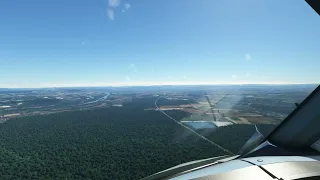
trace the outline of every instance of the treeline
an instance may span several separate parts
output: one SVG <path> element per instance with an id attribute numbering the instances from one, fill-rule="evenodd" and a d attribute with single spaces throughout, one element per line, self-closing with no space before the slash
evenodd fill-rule
<path id="1" fill-rule="evenodd" d="M 12 119 L 0 125 L 0 179 L 138 179 L 176 165 L 186 162 L 199 159 L 222 155 L 225 153 L 194 135 L 180 126 L 158 111 L 145 111 L 145 108 L 154 107 L 155 98 L 143 98 L 134 100 L 130 103 L 126 103 L 122 108 L 114 107 L 81 111 L 66 112 L 62 113 L 38 116 L 34 116 Z M 182 117 L 186 115 L 175 111 L 174 117 Z"/>

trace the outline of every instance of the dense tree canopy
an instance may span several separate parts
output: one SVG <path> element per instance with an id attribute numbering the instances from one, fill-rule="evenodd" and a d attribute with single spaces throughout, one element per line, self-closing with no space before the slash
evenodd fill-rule
<path id="1" fill-rule="evenodd" d="M 206 137 L 212 141 L 227 149 L 236 154 L 238 153 L 240 149 L 252 136 L 255 132 L 256 131 L 254 125 L 244 124 L 237 124 L 239 125 L 225 126 L 221 127 L 217 129 L 211 130 L 213 129 L 208 129 L 198 130 L 198 132 Z M 269 134 L 275 127 L 275 125 L 263 124 L 259 124 L 261 125 L 258 125 L 259 132 L 260 132 L 265 136 Z"/>
<path id="2" fill-rule="evenodd" d="M 82 111 L 76 111 L 45 115 L 24 117 L 10 120 L 0 125 L 0 179 L 7 179 L 26 178 L 33 179 L 57 179 L 66 178 L 77 179 L 81 178 L 92 179 L 137 179 L 179 164 L 193 160 L 222 155 L 222 151 L 190 133 L 159 112 L 155 111 L 146 111 L 145 107 L 154 107 L 154 99 L 136 99 L 131 103 L 126 104 L 122 108 L 116 107 L 105 108 Z"/>
<path id="3" fill-rule="evenodd" d="M 84 111 L 74 111 L 12 119 L 0 125 L 0 179 L 7 179 L 122 179 L 138 179 L 182 163 L 194 160 L 223 155 L 223 151 L 213 146 L 179 125 L 158 111 L 145 110 L 154 106 L 155 98 L 137 98 L 121 107 L 98 108 Z M 235 152 L 240 148 L 253 132 L 253 126 L 233 126 L 219 129 L 214 132 L 201 132 L 212 140 Z M 170 115 L 177 119 L 181 119 L 190 114 L 180 111 L 171 111 Z"/>

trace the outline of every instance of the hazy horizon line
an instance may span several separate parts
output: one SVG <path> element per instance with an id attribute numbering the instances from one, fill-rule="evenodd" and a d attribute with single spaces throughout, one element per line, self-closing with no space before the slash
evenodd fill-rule
<path id="1" fill-rule="evenodd" d="M 22 86 L 14 85 L 4 86 L 0 86 L 0 89 L 32 89 L 53 88 L 74 88 L 103 87 L 140 87 L 161 86 L 218 86 L 239 85 L 319 85 L 319 83 L 288 83 L 282 82 L 284 83 L 274 82 L 262 82 L 258 83 L 150 83 L 152 84 L 146 83 L 136 83 L 138 84 L 130 83 L 105 83 L 99 84 L 101 83 L 85 84 L 57 84 L 34 86 Z"/>

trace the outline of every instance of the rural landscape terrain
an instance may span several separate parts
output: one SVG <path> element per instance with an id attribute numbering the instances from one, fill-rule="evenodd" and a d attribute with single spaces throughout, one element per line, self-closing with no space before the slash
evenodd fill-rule
<path id="1" fill-rule="evenodd" d="M 216 156 L 238 154 L 241 148 L 258 129 L 264 136 L 271 132 L 285 117 L 315 89 L 317 85 L 239 85 L 193 86 L 162 86 L 130 87 L 103 87 L 24 89 L 0 89 L 0 179 L 138 179 L 182 163 Z"/>

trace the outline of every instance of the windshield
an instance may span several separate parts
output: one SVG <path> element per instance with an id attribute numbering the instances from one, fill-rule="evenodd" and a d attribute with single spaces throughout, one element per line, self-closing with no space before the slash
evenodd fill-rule
<path id="1" fill-rule="evenodd" d="M 266 136 L 320 84 L 319 62 L 320 32 L 319 16 L 303 1 L 280 1 L 276 0 L 260 1 L 203 0 L 198 2 L 186 0 L 166 1 L 134 0 L 46 0 L 30 0 L 26 1 L 2 0 L 0 4 L 0 109 L 0 179 L 139 179 L 185 162 L 225 155 L 236 155 L 256 131 Z"/>

